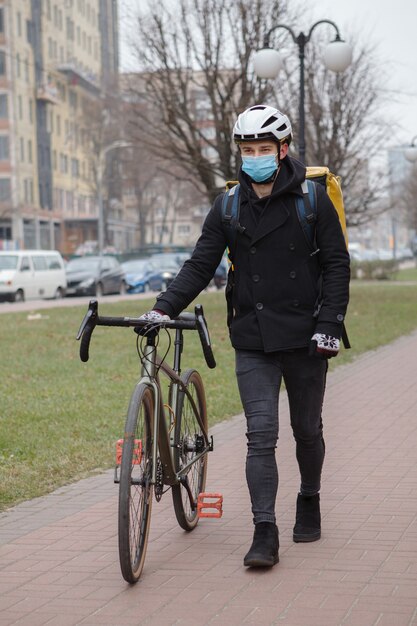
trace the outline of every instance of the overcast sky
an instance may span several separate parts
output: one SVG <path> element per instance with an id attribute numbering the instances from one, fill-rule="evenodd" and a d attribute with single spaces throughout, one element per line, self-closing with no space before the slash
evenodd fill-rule
<path id="1" fill-rule="evenodd" d="M 388 84 L 383 86 L 392 91 L 393 100 L 388 112 L 391 116 L 396 127 L 395 136 L 389 139 L 389 144 L 409 143 L 417 133 L 417 0 L 315 0 L 309 3 L 309 13 L 298 29 L 307 32 L 315 21 L 321 19 L 330 19 L 336 23 L 343 37 L 347 40 L 347 34 L 359 32 L 362 41 L 368 41 L 376 46 L 382 69 L 389 75 Z M 135 10 L 141 0 L 119 0 L 121 29 L 121 70 L 134 70 L 134 65 L 127 43 L 129 30 Z M 289 41 L 287 50 L 297 54 L 296 46 Z"/>

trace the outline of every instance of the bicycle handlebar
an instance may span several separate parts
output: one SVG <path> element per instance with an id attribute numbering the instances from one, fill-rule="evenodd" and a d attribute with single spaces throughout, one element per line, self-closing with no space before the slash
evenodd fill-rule
<path id="1" fill-rule="evenodd" d="M 88 310 L 80 326 L 76 339 L 81 340 L 80 349 L 80 360 L 86 363 L 89 359 L 89 349 L 91 337 L 95 327 L 100 326 L 134 327 L 141 328 L 159 328 L 193 330 L 197 330 L 198 332 L 204 356 L 208 367 L 212 369 L 216 367 L 216 363 L 212 349 L 207 325 L 201 305 L 195 305 L 195 314 L 188 312 L 183 312 L 175 319 L 169 321 L 154 323 L 139 318 L 125 317 L 106 317 L 98 315 L 98 301 L 94 299 L 89 302 Z"/>

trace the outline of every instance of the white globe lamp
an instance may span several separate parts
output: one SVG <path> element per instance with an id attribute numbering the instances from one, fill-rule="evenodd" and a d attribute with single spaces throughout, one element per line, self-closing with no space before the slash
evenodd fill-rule
<path id="1" fill-rule="evenodd" d="M 323 60 L 326 67 L 332 71 L 339 73 L 345 71 L 352 61 L 352 56 L 353 52 L 350 45 L 343 41 L 336 39 L 336 40 L 328 44 L 325 49 L 323 55 Z"/>
<path id="2" fill-rule="evenodd" d="M 253 61 L 253 67 L 256 74 L 259 78 L 270 79 L 275 79 L 277 76 L 283 65 L 281 54 L 276 50 L 269 48 L 266 48 L 259 50 L 254 54 Z"/>
<path id="3" fill-rule="evenodd" d="M 417 146 L 415 145 L 415 141 L 417 137 L 416 135 L 411 142 L 410 146 L 408 147 L 404 150 L 404 154 L 406 158 L 409 162 L 414 163 L 417 161 Z"/>

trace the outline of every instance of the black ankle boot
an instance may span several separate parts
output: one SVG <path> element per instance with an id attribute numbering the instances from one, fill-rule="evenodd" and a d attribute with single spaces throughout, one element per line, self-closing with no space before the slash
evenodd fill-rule
<path id="1" fill-rule="evenodd" d="M 251 548 L 244 558 L 244 565 L 250 567 L 271 567 L 279 561 L 278 551 L 279 547 L 278 530 L 276 524 L 268 522 L 259 522 L 255 526 L 253 541 Z"/>
<path id="2" fill-rule="evenodd" d="M 312 542 L 320 539 L 321 535 L 320 495 L 316 494 L 312 496 L 305 496 L 301 494 L 298 494 L 297 501 L 296 522 L 293 531 L 293 538 L 294 542 Z"/>

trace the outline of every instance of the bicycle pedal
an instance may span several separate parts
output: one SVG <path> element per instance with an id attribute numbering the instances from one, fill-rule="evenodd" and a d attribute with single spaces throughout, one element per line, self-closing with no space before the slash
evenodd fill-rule
<path id="1" fill-rule="evenodd" d="M 134 439 L 135 447 L 133 451 L 133 455 L 132 464 L 140 464 L 142 460 L 142 440 L 138 439 Z M 116 466 L 122 465 L 121 464 L 124 439 L 119 439 L 116 443 Z"/>
<path id="2" fill-rule="evenodd" d="M 197 512 L 199 518 L 218 518 L 222 517 L 223 510 L 222 506 L 223 502 L 223 495 L 219 493 L 202 492 L 198 495 L 197 504 Z M 209 511 L 205 511 L 205 509 L 209 509 Z"/>

